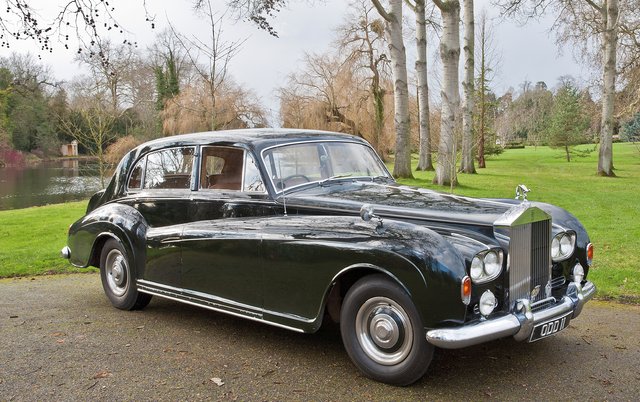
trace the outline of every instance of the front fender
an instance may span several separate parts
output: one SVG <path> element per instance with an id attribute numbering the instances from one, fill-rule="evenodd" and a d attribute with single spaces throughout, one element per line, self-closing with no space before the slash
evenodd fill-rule
<path id="1" fill-rule="evenodd" d="M 284 312 L 288 318 L 305 322 L 304 330 L 310 332 L 317 329 L 321 320 L 324 306 L 332 286 L 344 276 L 355 270 L 372 270 L 384 273 L 404 287 L 416 305 L 425 325 L 429 327 L 446 322 L 464 322 L 466 308 L 460 297 L 460 284 L 466 273 L 464 261 L 457 250 L 439 234 L 427 228 L 409 223 L 386 219 L 380 228 L 373 222 L 363 222 L 360 218 L 345 216 L 284 216 L 260 220 L 259 227 L 247 221 L 242 222 L 262 232 L 265 263 L 265 310 L 274 312 L 274 317 Z M 304 289 L 291 291 L 293 283 L 305 284 Z"/>

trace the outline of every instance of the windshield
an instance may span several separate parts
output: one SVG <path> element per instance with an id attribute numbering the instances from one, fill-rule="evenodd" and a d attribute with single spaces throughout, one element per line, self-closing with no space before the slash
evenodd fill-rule
<path id="1" fill-rule="evenodd" d="M 270 178 L 274 186 L 278 191 L 304 184 L 311 182 L 327 182 L 333 179 L 344 178 L 372 179 L 380 177 L 391 178 L 383 164 L 372 149 L 362 144 L 347 142 L 309 142 L 305 143 L 286 145 L 268 149 L 263 152 L 263 160 Z"/>

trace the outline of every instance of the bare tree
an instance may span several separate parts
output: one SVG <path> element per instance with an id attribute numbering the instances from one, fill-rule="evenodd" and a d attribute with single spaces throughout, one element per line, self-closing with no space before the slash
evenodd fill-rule
<path id="1" fill-rule="evenodd" d="M 366 100 L 365 91 L 358 86 L 353 57 L 342 61 L 339 55 L 327 54 L 315 55 L 305 54 L 304 61 L 304 66 L 301 71 L 289 75 L 286 86 L 279 90 L 282 105 L 288 110 L 292 110 L 289 105 L 304 104 L 307 111 L 314 111 L 311 119 L 303 118 L 301 122 L 305 128 L 328 129 L 350 133 L 357 136 L 364 137 L 356 120 L 358 111 Z M 289 126 L 291 120 L 284 123 Z"/>
<path id="2" fill-rule="evenodd" d="M 371 99 L 374 111 L 373 134 L 370 139 L 371 144 L 381 157 L 385 157 L 383 146 L 383 133 L 385 121 L 385 103 L 384 99 L 386 92 L 383 83 L 389 76 L 389 60 L 383 49 L 386 44 L 384 33 L 384 22 L 371 15 L 375 12 L 369 0 L 360 0 L 350 3 L 350 8 L 354 12 L 346 17 L 346 22 L 338 30 L 338 46 L 347 52 L 347 58 L 352 60 L 356 69 L 364 74 L 365 85 L 368 89 L 366 96 Z"/>
<path id="3" fill-rule="evenodd" d="M 447 185 L 452 187 L 457 184 L 456 169 L 456 149 L 455 132 L 459 121 L 458 112 L 460 103 L 459 84 L 459 71 L 458 67 L 460 52 L 460 0 L 433 0 L 434 4 L 438 7 L 442 15 L 443 31 L 440 43 L 440 55 L 443 65 L 443 81 L 441 93 L 442 103 L 442 113 L 440 139 L 438 149 L 438 162 L 433 183 L 443 186 Z"/>
<path id="4" fill-rule="evenodd" d="M 215 130 L 255 127 L 264 127 L 266 123 L 266 114 L 257 96 L 250 90 L 236 83 L 229 76 L 219 88 L 220 92 L 216 97 L 216 102 L 214 107 L 207 86 L 197 82 L 183 88 L 166 107 L 161 114 L 164 134 L 169 135 L 211 130 L 211 115 L 215 113 L 217 117 Z M 216 110 L 212 111 L 215 106 Z"/>
<path id="5" fill-rule="evenodd" d="M 415 64 L 415 68 L 417 77 L 419 134 L 419 159 L 417 167 L 417 171 L 430 171 L 434 170 L 431 154 L 431 131 L 430 122 L 429 99 L 427 56 L 427 24 L 425 0 L 417 0 L 412 4 L 410 0 L 405 1 L 415 13 L 416 23 L 416 45 L 417 55 Z"/>
<path id="6" fill-rule="evenodd" d="M 462 129 L 462 154 L 460 171 L 464 173 L 475 173 L 473 146 L 474 142 L 473 121 L 475 89 L 474 90 L 475 60 L 475 35 L 474 4 L 474 0 L 464 0 L 464 10 L 463 14 L 464 24 L 464 42 L 463 46 L 464 52 L 464 79 L 462 83 L 463 94 Z"/>
<path id="7" fill-rule="evenodd" d="M 105 188 L 105 180 L 106 174 L 109 164 L 107 160 L 105 150 L 108 145 L 116 139 L 116 133 L 112 130 L 118 117 L 112 113 L 100 103 L 99 99 L 94 99 L 94 103 L 90 104 L 85 103 L 83 107 L 66 116 L 61 116 L 60 120 L 60 126 L 65 133 L 73 138 L 86 149 L 89 154 L 97 158 L 101 186 Z"/>
<path id="8" fill-rule="evenodd" d="M 136 44 L 130 40 L 127 31 L 121 26 L 116 17 L 116 7 L 109 2 L 102 0 L 67 0 L 59 1 L 59 11 L 50 17 L 43 17 L 33 5 L 28 0 L 5 0 L 3 10 L 0 16 L 0 47 L 10 48 L 13 42 L 24 40 L 29 40 L 37 42 L 43 52 L 52 52 L 55 48 L 55 42 L 60 42 L 66 49 L 70 48 L 70 40 L 73 36 L 79 41 L 78 53 L 85 53 L 100 58 L 105 58 L 100 49 L 100 45 L 108 34 L 118 33 L 122 38 L 121 44 L 132 47 Z M 144 10 L 144 18 L 151 28 L 155 27 L 154 17 L 148 11 L 144 0 L 141 5 Z"/>
<path id="9" fill-rule="evenodd" d="M 388 10 L 383 7 L 379 0 L 372 0 L 377 11 L 386 22 L 386 28 L 389 38 L 389 47 L 394 83 L 394 95 L 396 142 L 393 175 L 399 178 L 412 178 L 410 138 L 408 84 L 406 61 L 406 54 L 403 37 L 402 22 L 402 0 L 390 0 Z"/>
<path id="10" fill-rule="evenodd" d="M 108 106 L 113 114 L 120 109 L 132 106 L 135 102 L 131 81 L 132 75 L 136 68 L 136 64 L 139 57 L 135 49 L 127 46 L 118 46 L 109 41 L 103 41 L 98 44 L 99 51 L 103 56 L 99 58 L 94 57 L 87 53 L 81 53 L 77 55 L 77 61 L 88 68 L 91 76 L 95 81 L 96 87 L 100 87 L 106 89 L 108 97 L 107 103 L 103 106 Z"/>
<path id="11" fill-rule="evenodd" d="M 171 30 L 180 43 L 197 74 L 206 87 L 210 102 L 212 106 L 210 110 L 210 130 L 216 130 L 219 126 L 216 104 L 220 89 L 223 85 L 228 74 L 228 66 L 230 61 L 238 52 L 246 40 L 227 41 L 223 39 L 223 23 L 224 15 L 218 16 L 214 11 L 210 0 L 199 0 L 197 4 L 198 10 L 202 12 L 209 24 L 209 36 L 205 41 L 194 35 L 190 37 L 180 34 L 171 24 Z M 206 60 L 200 65 L 202 57 Z"/>
<path id="12" fill-rule="evenodd" d="M 486 168 L 485 151 L 485 145 L 489 128 L 489 112 L 495 102 L 495 99 L 489 99 L 490 90 L 490 84 L 494 77 L 497 68 L 498 60 L 495 49 L 492 27 L 489 25 L 487 13 L 484 8 L 480 15 L 480 22 L 479 37 L 476 39 L 479 46 L 480 59 L 480 63 L 476 65 L 477 75 L 476 84 L 476 90 L 478 102 L 476 106 L 477 114 L 476 118 L 477 126 L 477 150 L 478 168 Z"/>

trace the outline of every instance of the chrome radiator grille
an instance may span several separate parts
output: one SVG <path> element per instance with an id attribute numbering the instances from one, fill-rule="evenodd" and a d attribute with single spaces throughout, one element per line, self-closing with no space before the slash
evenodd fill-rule
<path id="1" fill-rule="evenodd" d="M 509 292 L 511 305 L 518 299 L 529 299 L 533 302 L 541 300 L 547 297 L 547 287 L 551 273 L 550 245 L 551 241 L 551 220 L 544 220 L 511 228 L 510 253 Z M 531 292 L 539 285 L 539 293 L 531 299 Z"/>
<path id="2" fill-rule="evenodd" d="M 525 202 L 513 208 L 503 215 L 494 225 L 500 231 L 507 230 L 509 238 L 509 261 L 508 265 L 509 287 L 508 297 L 510 310 L 514 309 L 517 300 L 526 299 L 534 303 L 544 299 L 550 295 L 551 288 L 550 284 L 551 272 L 551 217 L 543 211 Z"/>

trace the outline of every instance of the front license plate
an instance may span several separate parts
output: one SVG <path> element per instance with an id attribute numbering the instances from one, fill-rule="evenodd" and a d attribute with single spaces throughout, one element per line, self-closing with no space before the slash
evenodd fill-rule
<path id="1" fill-rule="evenodd" d="M 571 312 L 562 316 L 554 319 L 537 325 L 534 328 L 529 340 L 529 342 L 533 342 L 547 337 L 555 334 L 561 331 L 569 325 Z"/>

